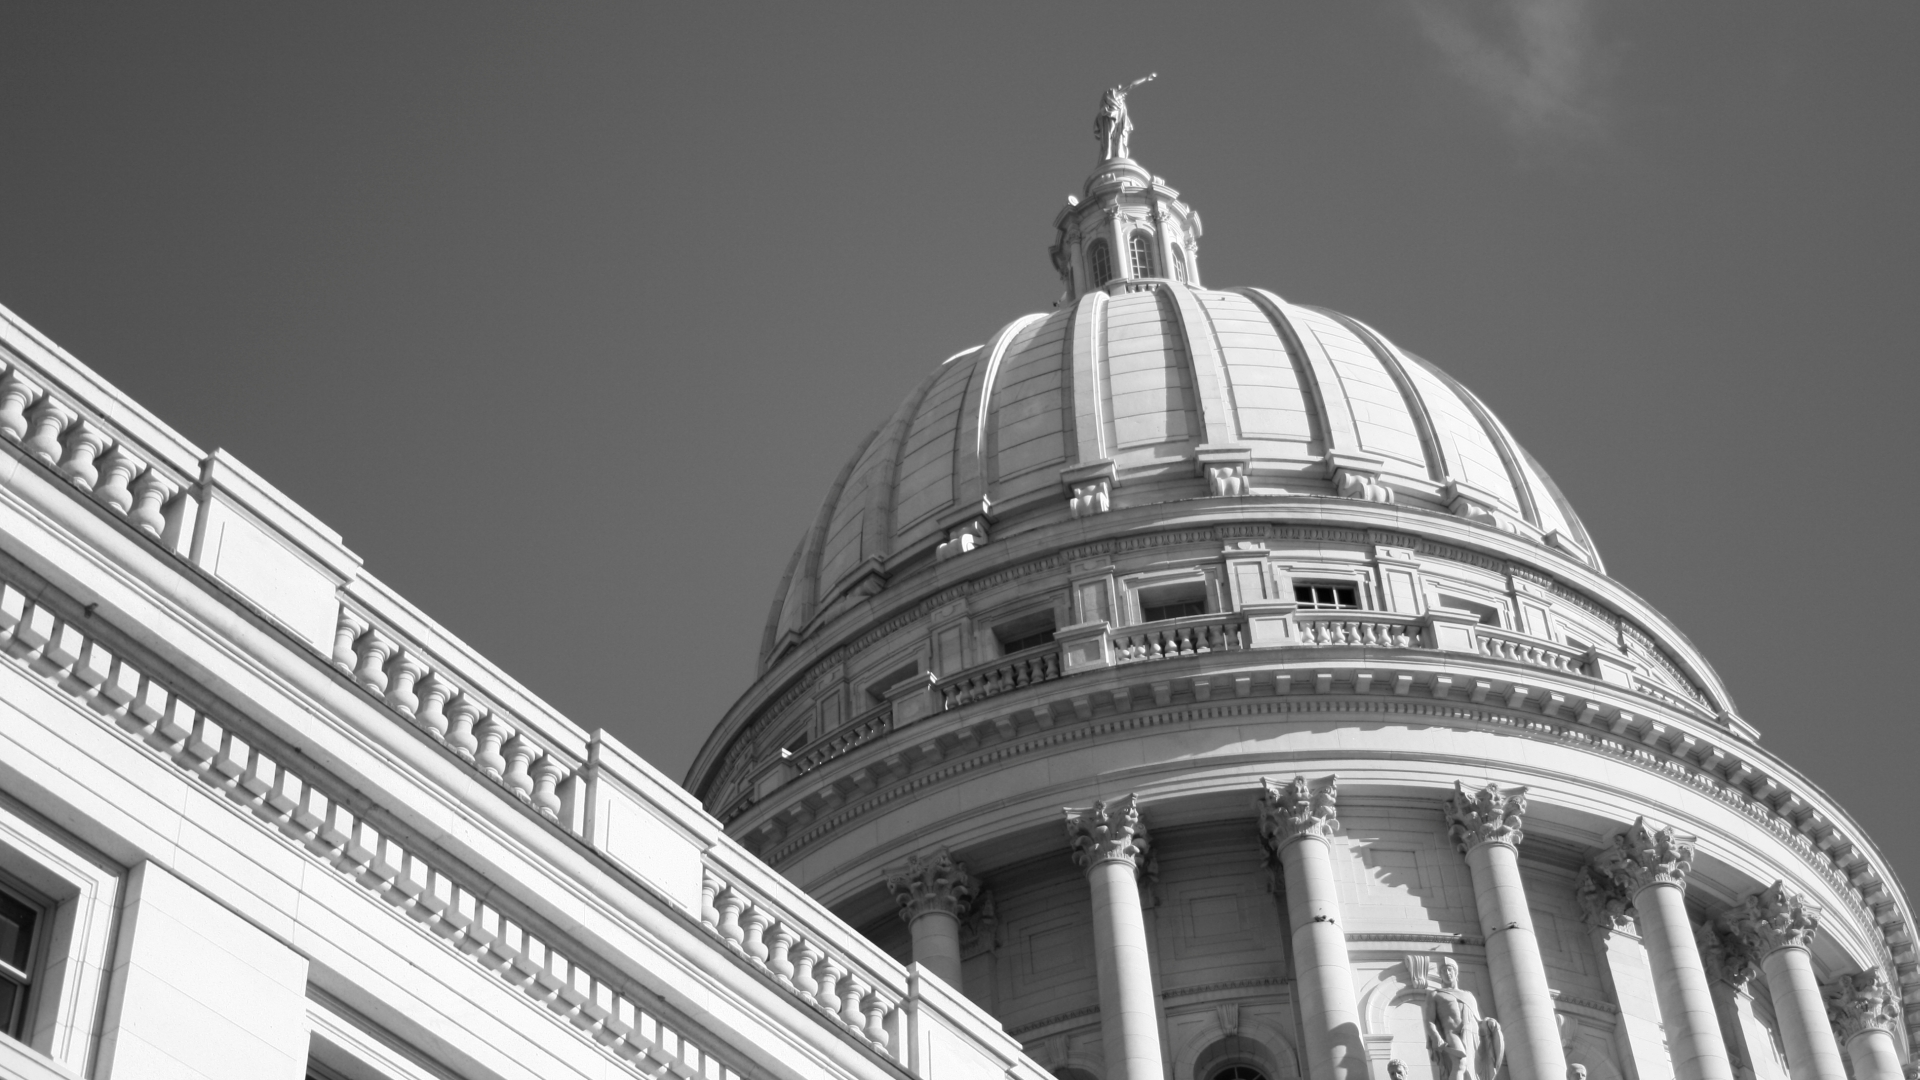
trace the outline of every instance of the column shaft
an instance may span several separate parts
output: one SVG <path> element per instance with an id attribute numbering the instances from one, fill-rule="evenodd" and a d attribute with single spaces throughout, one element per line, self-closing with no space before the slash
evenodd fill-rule
<path id="1" fill-rule="evenodd" d="M 1113 1080 L 1163 1080 L 1159 1031 L 1143 915 L 1132 862 L 1105 858 L 1087 869 L 1092 895 L 1096 965 L 1107 1076 Z"/>
<path id="2" fill-rule="evenodd" d="M 913 960 L 926 967 L 956 991 L 964 992 L 958 917 L 949 911 L 925 911 L 913 918 L 910 924 Z"/>
<path id="3" fill-rule="evenodd" d="M 1892 1035 L 1885 1029 L 1875 1027 L 1860 1031 L 1847 1040 L 1847 1050 L 1852 1063 L 1854 1080 L 1904 1080 L 1904 1073 Z"/>
<path id="4" fill-rule="evenodd" d="M 1845 1068 L 1827 1016 L 1826 1004 L 1813 971 L 1810 955 L 1803 946 L 1783 946 L 1766 953 L 1761 960 L 1785 1051 L 1792 1080 L 1846 1080 Z"/>
<path id="5" fill-rule="evenodd" d="M 1683 889 L 1675 883 L 1662 881 L 1646 885 L 1633 896 L 1654 980 L 1677 1080 L 1733 1080 L 1731 1066 L 1721 1036 L 1715 1008 L 1685 906 Z"/>
<path id="6" fill-rule="evenodd" d="M 1553 1003 L 1523 887 L 1515 847 L 1500 841 L 1476 844 L 1466 855 L 1475 890 L 1478 910 L 1485 937 L 1495 1005 L 1506 1036 L 1508 1061 L 1514 1080 L 1563 1080 L 1567 1069 Z"/>
<path id="7" fill-rule="evenodd" d="M 1317 836 L 1301 836 L 1280 848 L 1291 933 L 1295 981 L 1298 989 L 1309 1080 L 1366 1080 L 1366 1059 L 1360 1035 L 1355 994 L 1344 933 L 1339 918 L 1329 842 Z"/>

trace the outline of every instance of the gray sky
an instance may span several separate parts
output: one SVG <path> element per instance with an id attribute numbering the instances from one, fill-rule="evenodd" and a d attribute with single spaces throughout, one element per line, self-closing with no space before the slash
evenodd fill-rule
<path id="1" fill-rule="evenodd" d="M 1092 114 L 1101 88 L 1153 70 L 1162 78 L 1134 95 L 1135 154 L 1204 214 L 1207 283 L 1258 286 L 1356 314 L 1463 380 L 1495 409 L 1581 510 L 1615 576 L 1668 613 L 1717 665 L 1766 743 L 1842 798 L 1912 882 L 1920 882 L 1920 831 L 1911 828 L 1916 715 L 1896 680 L 1915 648 L 1915 366 L 1908 320 L 1919 284 L 1920 6 L 1901 3 L 1378 3 L 1168 5 L 36 4 L 0 6 L 0 299 L 203 446 L 227 448 L 345 535 L 375 573 L 587 727 L 607 726 L 675 776 L 750 675 L 766 607 L 788 554 L 848 453 L 931 366 L 1059 293 L 1045 254 L 1053 212 L 1093 165 Z"/>

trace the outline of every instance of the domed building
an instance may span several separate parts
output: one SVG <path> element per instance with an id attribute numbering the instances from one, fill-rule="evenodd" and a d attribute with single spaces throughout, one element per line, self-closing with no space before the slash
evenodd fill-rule
<path id="1" fill-rule="evenodd" d="M 940 364 L 854 452 L 787 566 L 762 639 L 759 673 L 678 786 L 610 735 L 561 714 L 373 575 L 340 536 L 226 451 L 201 449 L 9 312 L 0 308 L 0 1080 L 1579 1080 L 1903 1080 L 1920 1006 L 1911 908 L 1883 858 L 1840 805 L 1762 747 L 1708 664 L 1668 621 L 1606 574 L 1594 541 L 1546 474 L 1470 391 L 1361 321 L 1259 291 L 1202 284 L 1199 214 L 1132 159 L 1125 86 L 1102 101 L 1099 167 L 1057 217 L 1051 253 L 1065 296 Z"/>
<path id="2" fill-rule="evenodd" d="M 1919 1019 L 1920 979 L 1906 900 L 1874 846 L 1838 803 L 1764 748 L 1711 666 L 1675 625 L 1607 573 L 1596 542 L 1547 473 L 1473 392 L 1362 320 L 1253 289 L 1203 284 L 1200 214 L 1130 155 L 1125 87 L 1102 102 L 1099 165 L 1056 216 L 1050 254 L 1065 291 L 1052 311 L 1020 317 L 935 367 L 851 455 L 786 567 L 762 637 L 759 677 L 709 738 L 686 783 L 734 839 L 900 961 L 919 963 L 988 1012 L 1041 1064 L 1065 1080 L 1490 1080 L 1503 1070 L 1515 1080 L 1899 1080 Z M 715 915 L 751 947 L 789 953 L 721 890 Z"/>

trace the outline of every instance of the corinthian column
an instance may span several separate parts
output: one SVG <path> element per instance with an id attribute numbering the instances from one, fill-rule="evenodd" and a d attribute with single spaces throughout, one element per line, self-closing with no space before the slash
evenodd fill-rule
<path id="1" fill-rule="evenodd" d="M 1340 925 L 1332 864 L 1331 834 L 1337 823 L 1335 778 L 1330 776 L 1317 793 L 1303 776 L 1285 784 L 1263 779 L 1260 825 L 1262 836 L 1282 866 L 1309 1079 L 1314 1080 L 1365 1080 L 1366 1058 L 1360 1036 L 1353 982 L 1343 929 Z"/>
<path id="2" fill-rule="evenodd" d="M 1493 783 L 1471 796 L 1457 780 L 1455 792 L 1444 804 L 1452 841 L 1466 858 L 1474 887 L 1479 918 L 1485 937 L 1496 1008 L 1506 1033 L 1508 1059 L 1514 1080 L 1562 1080 L 1568 1074 L 1555 1012 L 1517 861 L 1517 846 L 1523 837 L 1521 821 L 1526 809 L 1524 787 L 1504 794 Z"/>
<path id="3" fill-rule="evenodd" d="M 1635 911 L 1648 957 L 1677 1080 L 1734 1080 L 1693 930 L 1684 906 L 1684 891 L 1694 849 L 1668 828 L 1653 830 L 1642 817 L 1594 860 L 1590 874 L 1620 892 Z"/>
<path id="4" fill-rule="evenodd" d="M 1717 922 L 1731 945 L 1756 961 L 1764 973 L 1793 1080 L 1845 1080 L 1845 1068 L 1829 1026 L 1826 1005 L 1815 977 L 1808 947 L 1817 929 L 1817 912 L 1800 897 L 1787 891 L 1781 881 L 1721 915 Z"/>
<path id="5" fill-rule="evenodd" d="M 1136 797 L 1131 794 L 1113 803 L 1097 802 L 1089 809 L 1066 809 L 1068 837 L 1076 860 L 1086 870 L 1092 895 L 1095 954 L 1107 1075 L 1113 1080 L 1162 1080 L 1161 1049 L 1148 949 L 1136 878 L 1146 859 L 1148 839 L 1139 818 Z"/>
<path id="6" fill-rule="evenodd" d="M 960 938 L 960 921 L 970 907 L 978 885 L 961 862 L 956 861 L 945 847 L 925 856 L 911 856 L 905 868 L 888 874 L 886 885 L 899 906 L 901 918 L 908 923 L 912 939 L 913 960 L 926 967 L 956 991 L 963 990 Z"/>
<path id="7" fill-rule="evenodd" d="M 1835 1032 L 1845 1044 L 1853 1066 L 1854 1080 L 1902 1080 L 1903 1074 L 1892 1032 L 1901 1015 L 1899 998 L 1878 967 L 1855 975 L 1840 975 L 1827 999 L 1828 1011 Z"/>

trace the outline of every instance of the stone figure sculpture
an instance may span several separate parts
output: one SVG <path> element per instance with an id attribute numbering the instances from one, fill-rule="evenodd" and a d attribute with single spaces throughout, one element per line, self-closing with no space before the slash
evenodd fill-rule
<path id="1" fill-rule="evenodd" d="M 1587 1080 L 1588 1074 L 1587 1067 L 1583 1064 L 1577 1063 L 1573 1063 L 1568 1065 L 1567 1080 Z"/>
<path id="2" fill-rule="evenodd" d="M 1129 157 L 1129 140 L 1133 128 L 1126 100 L 1129 91 L 1158 77 L 1155 73 L 1123 85 L 1111 88 L 1104 92 L 1095 124 L 1095 135 L 1102 145 L 1102 161 Z"/>
<path id="3" fill-rule="evenodd" d="M 1440 986 L 1430 990 L 1426 1010 L 1429 1052 L 1432 1059 L 1434 1080 L 1493 1080 L 1504 1060 L 1504 1038 L 1497 1021 L 1482 1016 L 1473 994 L 1458 986 L 1458 963 L 1451 957 L 1444 957 L 1439 966 Z"/>
<path id="4" fill-rule="evenodd" d="M 1401 1059 L 1393 1058 L 1387 1062 L 1387 1071 L 1389 1080 L 1407 1080 L 1407 1069 L 1405 1064 Z"/>

